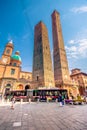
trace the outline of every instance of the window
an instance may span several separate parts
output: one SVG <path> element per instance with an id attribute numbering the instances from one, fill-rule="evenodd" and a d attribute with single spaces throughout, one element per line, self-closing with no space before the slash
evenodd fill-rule
<path id="1" fill-rule="evenodd" d="M 6 86 L 11 86 L 11 84 L 7 84 Z"/>
<path id="2" fill-rule="evenodd" d="M 37 82 L 39 80 L 39 76 L 37 76 Z"/>
<path id="3" fill-rule="evenodd" d="M 15 69 L 11 69 L 11 75 L 14 75 L 15 73 Z"/>
<path id="4" fill-rule="evenodd" d="M 26 76 L 22 75 L 22 79 L 23 78 Z"/>
<path id="5" fill-rule="evenodd" d="M 16 66 L 16 63 L 13 63 L 13 66 Z"/>

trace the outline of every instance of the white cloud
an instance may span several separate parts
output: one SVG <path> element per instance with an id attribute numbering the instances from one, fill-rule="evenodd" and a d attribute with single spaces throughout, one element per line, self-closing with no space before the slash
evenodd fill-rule
<path id="1" fill-rule="evenodd" d="M 77 59 L 82 58 L 87 58 L 87 39 L 81 39 L 77 40 L 69 40 L 71 41 L 75 41 L 73 43 L 75 44 L 72 44 L 72 42 L 67 42 L 69 43 L 68 46 L 65 47 L 66 49 L 67 54 L 68 58 L 72 58 L 72 57 L 76 59 L 79 58 Z"/>
<path id="2" fill-rule="evenodd" d="M 76 7 L 71 10 L 72 11 L 75 13 L 82 13 L 87 12 L 87 6 L 84 6 L 80 7 Z"/>
<path id="3" fill-rule="evenodd" d="M 74 44 L 76 42 L 74 40 L 70 40 L 69 42 L 70 44 Z"/>

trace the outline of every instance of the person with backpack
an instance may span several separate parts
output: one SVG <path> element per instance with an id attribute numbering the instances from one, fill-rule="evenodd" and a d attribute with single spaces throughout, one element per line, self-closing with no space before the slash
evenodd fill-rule
<path id="1" fill-rule="evenodd" d="M 62 103 L 62 95 L 60 93 L 58 97 L 59 106 L 63 106 Z"/>

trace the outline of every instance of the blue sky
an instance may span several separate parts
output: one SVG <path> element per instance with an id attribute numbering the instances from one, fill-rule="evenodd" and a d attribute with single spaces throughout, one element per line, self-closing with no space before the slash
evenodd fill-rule
<path id="1" fill-rule="evenodd" d="M 69 68 L 70 70 L 74 68 L 80 68 L 82 71 L 87 72 L 87 0 L 0 0 L 0 58 L 2 54 L 6 44 L 9 40 L 13 40 L 14 46 L 14 50 L 13 55 L 15 51 L 19 50 L 22 60 L 22 70 L 27 71 L 32 71 L 33 52 L 34 42 L 34 28 L 35 26 L 40 20 L 44 22 L 48 29 L 49 38 L 51 51 L 52 53 L 52 25 L 51 16 L 52 12 L 56 9 L 60 14 L 60 16 L 62 28 L 63 37 L 68 60 Z"/>

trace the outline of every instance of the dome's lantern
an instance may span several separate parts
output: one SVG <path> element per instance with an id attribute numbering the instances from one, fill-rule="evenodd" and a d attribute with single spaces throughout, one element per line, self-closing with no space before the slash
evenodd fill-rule
<path id="1" fill-rule="evenodd" d="M 18 51 L 17 51 L 14 53 L 16 54 L 11 57 L 12 60 L 16 60 L 21 62 L 20 52 Z"/>
<path id="2" fill-rule="evenodd" d="M 16 55 L 20 55 L 20 52 L 18 51 L 15 52 Z"/>

